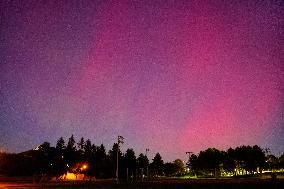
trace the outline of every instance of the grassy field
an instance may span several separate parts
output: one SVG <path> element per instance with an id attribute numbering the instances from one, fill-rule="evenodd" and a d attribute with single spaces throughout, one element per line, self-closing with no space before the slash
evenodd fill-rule
<path id="1" fill-rule="evenodd" d="M 118 184 L 112 181 L 108 180 L 100 180 L 93 182 L 74 181 L 56 182 L 49 182 L 33 184 L 27 180 L 23 181 L 13 181 L 8 182 L 0 181 L 0 189 L 13 188 L 21 189 L 34 188 L 44 188 L 49 189 L 53 188 L 62 189 L 74 188 L 79 189 L 187 189 L 185 188 L 194 189 L 223 189 L 221 188 L 230 189 L 277 189 L 284 188 L 284 180 L 280 179 L 272 181 L 271 179 L 254 179 L 248 178 L 250 179 L 180 179 L 154 180 L 134 183 L 130 183 L 122 182 Z"/>

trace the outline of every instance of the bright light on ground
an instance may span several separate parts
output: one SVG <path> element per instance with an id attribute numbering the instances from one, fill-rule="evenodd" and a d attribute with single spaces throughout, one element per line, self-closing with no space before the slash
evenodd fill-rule
<path id="1" fill-rule="evenodd" d="M 82 166 L 82 169 L 87 169 L 88 166 L 85 164 Z"/>

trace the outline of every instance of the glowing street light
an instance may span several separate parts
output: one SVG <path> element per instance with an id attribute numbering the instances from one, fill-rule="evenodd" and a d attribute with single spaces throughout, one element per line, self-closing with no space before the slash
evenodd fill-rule
<path id="1" fill-rule="evenodd" d="M 86 164 L 85 163 L 82 167 L 83 170 L 88 168 L 88 165 Z"/>

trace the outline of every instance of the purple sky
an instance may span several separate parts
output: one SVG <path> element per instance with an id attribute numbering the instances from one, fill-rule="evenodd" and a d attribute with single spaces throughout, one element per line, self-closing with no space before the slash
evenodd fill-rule
<path id="1" fill-rule="evenodd" d="M 0 75 L 0 149 L 12 152 L 18 152 L 30 149 L 45 141 L 49 141 L 53 146 L 59 137 L 69 138 L 73 133 L 77 140 L 83 136 L 91 139 L 97 146 L 103 142 L 108 150 L 115 141 L 118 134 L 126 137 L 122 150 L 132 146 L 137 154 L 150 148 L 150 159 L 158 151 L 166 161 L 186 158 L 185 151 L 198 152 L 209 147 L 224 149 L 241 145 L 257 145 L 270 148 L 277 156 L 284 151 L 284 110 L 283 19 L 283 4 L 278 1 L 160 1 L 14 1 L 3 0 L 0 4 L 1 23 L 0 28 L 0 48 L 1 52 Z"/>

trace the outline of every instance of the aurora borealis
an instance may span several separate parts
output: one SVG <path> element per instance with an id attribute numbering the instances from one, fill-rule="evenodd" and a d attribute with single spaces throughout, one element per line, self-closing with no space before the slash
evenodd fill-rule
<path id="1" fill-rule="evenodd" d="M 13 1 L 4 0 L 0 4 L 1 20 L 0 109 L 0 148 L 12 152 L 18 152 L 30 149 L 45 141 L 50 141 L 53 146 L 60 135 L 67 139 L 73 134 L 77 140 L 81 137 L 89 138 L 97 145 L 104 143 L 108 150 L 116 140 L 117 134 L 125 137 L 125 143 L 121 149 L 132 147 L 138 153 L 145 152 L 145 148 L 150 148 L 150 156 L 159 151 L 166 161 L 186 157 L 185 151 L 197 152 L 210 147 L 224 149 L 241 145 L 259 145 L 269 149 L 276 154 L 284 151 L 284 96 L 283 92 L 284 80 L 283 47 L 283 3 L 278 1 L 123 1 Z"/>

